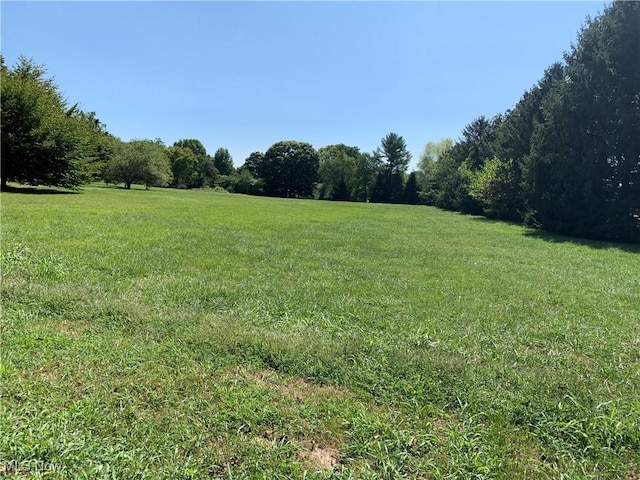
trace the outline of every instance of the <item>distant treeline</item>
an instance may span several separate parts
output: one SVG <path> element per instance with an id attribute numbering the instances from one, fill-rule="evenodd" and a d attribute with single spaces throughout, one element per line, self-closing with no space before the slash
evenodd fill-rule
<path id="1" fill-rule="evenodd" d="M 45 69 L 22 56 L 14 68 L 7 68 L 2 60 L 2 188 L 9 182 L 78 188 L 86 182 L 99 180 L 115 183 L 182 188 L 217 188 L 244 194 L 329 200 L 433 205 L 445 209 L 523 223 L 541 229 L 575 236 L 622 241 L 640 241 L 640 2 L 613 1 L 597 18 L 588 20 L 564 60 L 550 66 L 535 86 L 526 92 L 513 108 L 492 118 L 479 117 L 465 127 L 458 141 L 447 139 L 427 143 L 414 172 L 407 172 L 411 156 L 401 135 L 387 133 L 376 150 L 370 153 L 340 143 L 315 149 L 308 143 L 293 141 L 276 142 L 265 152 L 254 152 L 236 169 L 228 149 L 221 147 L 211 156 L 198 139 L 181 139 L 168 148 L 161 140 L 135 140 L 124 142 L 110 134 L 93 112 L 85 113 L 75 105 L 70 107 Z"/>

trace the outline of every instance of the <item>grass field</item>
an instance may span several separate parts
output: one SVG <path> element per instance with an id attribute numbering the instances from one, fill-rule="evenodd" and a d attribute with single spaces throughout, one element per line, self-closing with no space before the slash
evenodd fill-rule
<path id="1" fill-rule="evenodd" d="M 2 325 L 0 473 L 21 478 L 308 478 L 434 478 L 562 478 L 635 479 L 640 477 L 640 247 L 580 241 L 533 232 L 521 227 L 422 207 L 272 199 L 199 191 L 124 189 L 95 185 L 78 194 L 2 193 Z"/>

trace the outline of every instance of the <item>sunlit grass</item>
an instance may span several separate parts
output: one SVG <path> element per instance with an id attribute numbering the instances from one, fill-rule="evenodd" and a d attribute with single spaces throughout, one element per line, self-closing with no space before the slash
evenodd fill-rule
<path id="1" fill-rule="evenodd" d="M 421 207 L 271 199 L 198 191 L 122 189 L 94 185 L 78 195 L 2 193 L 2 416 L 0 458 L 22 466 L 55 465 L 58 478 L 331 478 L 618 478 L 640 474 L 640 248 L 541 235 L 516 226 Z"/>

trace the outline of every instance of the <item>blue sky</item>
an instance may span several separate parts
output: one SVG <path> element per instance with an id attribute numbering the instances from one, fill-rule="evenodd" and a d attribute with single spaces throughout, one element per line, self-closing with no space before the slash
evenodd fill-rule
<path id="1" fill-rule="evenodd" d="M 168 146 L 180 138 L 198 138 L 212 155 L 218 147 L 228 147 L 238 167 L 252 151 L 264 151 L 279 140 L 307 141 L 317 148 L 336 143 L 359 146 L 364 152 L 376 149 L 385 133 L 396 132 L 404 137 L 416 161 L 425 143 L 446 137 L 459 138 L 463 127 L 481 114 L 490 117 L 513 106 L 541 77 L 545 69 L 569 50 L 587 16 L 602 12 L 605 2 L 150 2 L 1 2 L 2 52 L 8 65 L 12 66 L 21 54 L 45 65 L 70 103 L 78 102 L 85 111 L 94 111 L 110 132 L 126 141 L 135 138 L 161 138 Z"/>

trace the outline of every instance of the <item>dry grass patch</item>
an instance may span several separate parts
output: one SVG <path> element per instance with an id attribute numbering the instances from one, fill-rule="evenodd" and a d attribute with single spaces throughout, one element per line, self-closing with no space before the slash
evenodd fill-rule
<path id="1" fill-rule="evenodd" d="M 333 470 L 335 466 L 341 462 L 341 457 L 339 452 L 335 447 L 318 445 L 312 442 L 309 448 L 301 449 L 301 457 L 309 463 L 314 470 Z"/>
<path id="2" fill-rule="evenodd" d="M 326 470 L 331 471 L 343 460 L 339 450 L 339 438 L 343 432 L 333 430 L 342 423 L 338 419 L 320 418 L 321 422 L 326 423 L 320 431 L 311 427 L 305 422 L 292 426 L 284 431 L 277 431 L 273 429 L 267 429 L 256 438 L 257 443 L 264 447 L 274 447 L 285 442 L 293 444 L 298 451 L 298 459 L 311 470 L 315 471 Z M 342 389 L 327 385 L 318 385 L 306 379 L 295 377 L 291 378 L 283 377 L 272 371 L 264 369 L 252 372 L 241 367 L 236 370 L 238 375 L 261 388 L 266 389 L 276 396 L 275 404 L 282 405 L 282 409 L 295 409 L 297 405 L 306 403 L 318 406 L 336 401 L 343 401 L 350 398 L 350 393 Z"/>
<path id="3" fill-rule="evenodd" d="M 298 378 L 282 378 L 275 372 L 267 370 L 261 370 L 254 372 L 248 372 L 247 370 L 240 368 L 239 374 L 261 387 L 266 388 L 286 398 L 298 401 L 327 401 L 327 399 L 338 400 L 343 400 L 349 397 L 348 392 L 329 385 L 318 385 L 306 379 Z"/>

